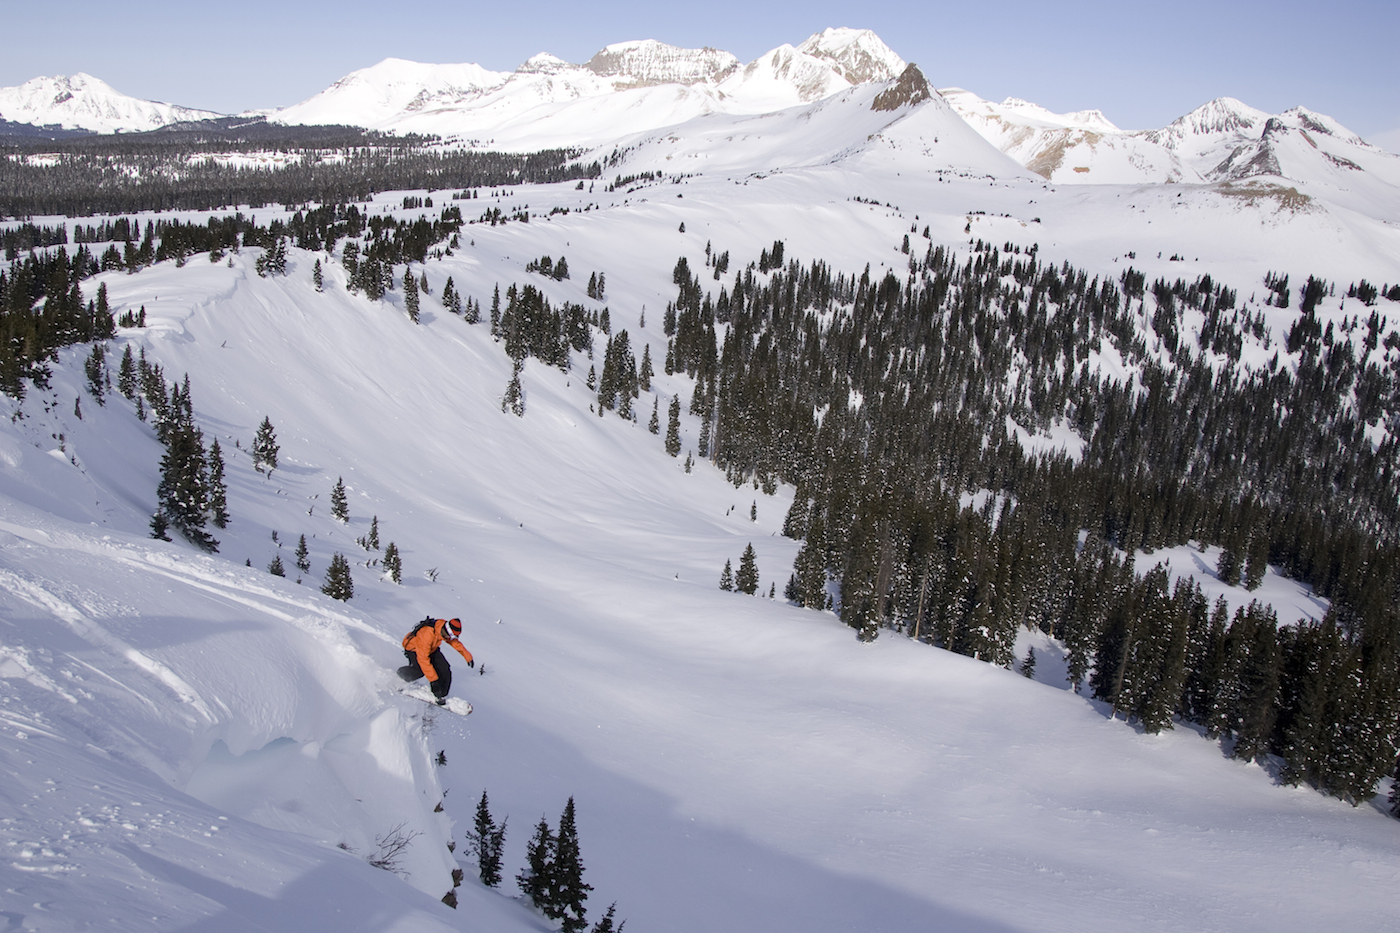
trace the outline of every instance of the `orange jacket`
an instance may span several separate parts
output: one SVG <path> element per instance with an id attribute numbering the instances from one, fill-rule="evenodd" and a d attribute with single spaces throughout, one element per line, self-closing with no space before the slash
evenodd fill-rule
<path id="1" fill-rule="evenodd" d="M 438 678 L 429 656 L 445 642 L 449 644 L 459 652 L 468 663 L 473 662 L 473 656 L 458 639 L 451 638 L 446 628 L 447 620 L 438 618 L 432 626 L 424 626 L 415 633 L 411 633 L 402 640 L 403 650 L 415 652 L 420 667 L 430 683 Z"/>

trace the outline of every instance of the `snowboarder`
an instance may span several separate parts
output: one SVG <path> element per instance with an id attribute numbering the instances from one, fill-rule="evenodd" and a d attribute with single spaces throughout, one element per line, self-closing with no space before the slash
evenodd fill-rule
<path id="1" fill-rule="evenodd" d="M 408 664 L 398 669 L 399 676 L 405 681 L 412 682 L 426 676 L 437 705 L 445 706 L 452 680 L 451 668 L 440 650 L 444 641 L 457 650 L 471 668 L 475 666 L 474 657 L 459 640 L 463 625 L 458 618 L 433 620 L 430 616 L 421 622 L 403 639 L 402 645 Z"/>

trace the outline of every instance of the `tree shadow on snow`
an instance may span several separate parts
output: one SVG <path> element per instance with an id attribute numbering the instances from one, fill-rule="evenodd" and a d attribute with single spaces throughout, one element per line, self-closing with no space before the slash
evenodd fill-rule
<path id="1" fill-rule="evenodd" d="M 500 894 L 515 894 L 510 878 L 524 859 L 529 826 L 542 812 L 552 817 L 571 794 L 579 805 L 580 839 L 589 881 L 596 888 L 587 907 L 593 919 L 616 899 L 620 916 L 639 929 L 691 933 L 886 933 L 893 931 L 957 931 L 961 933 L 1010 933 L 1018 928 L 939 902 L 945 887 L 936 873 L 911 879 L 924 898 L 870 876 L 832 870 L 821 850 L 801 858 L 773 847 L 735 821 L 725 826 L 686 815 L 670 795 L 629 779 L 622 770 L 605 768 L 565 740 L 514 718 L 486 697 L 478 696 L 479 704 L 460 745 L 441 734 L 430 741 L 463 766 L 444 770 L 444 785 L 461 788 L 448 805 L 461 828 L 481 787 L 486 786 L 497 819 L 511 815 L 505 858 L 508 869 Z M 882 864 L 890 864 L 890 853 L 879 849 L 878 828 L 872 826 L 871 855 Z M 705 754 L 711 768 L 723 772 L 724 749 L 718 746 Z M 789 823 L 793 813 L 776 814 L 775 828 Z M 820 825 L 824 814 L 813 811 L 806 819 Z M 474 862 L 468 867 L 468 885 L 481 886 L 473 877 Z M 914 862 L 938 862 L 925 856 Z M 934 841 L 925 852 L 938 850 Z"/>

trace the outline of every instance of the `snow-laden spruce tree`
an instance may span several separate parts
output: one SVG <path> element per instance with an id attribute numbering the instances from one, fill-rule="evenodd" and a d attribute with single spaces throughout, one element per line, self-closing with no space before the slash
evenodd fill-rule
<path id="1" fill-rule="evenodd" d="M 265 417 L 255 434 L 251 449 L 252 460 L 255 470 L 269 474 L 278 466 L 278 459 L 280 448 L 277 442 L 275 431 L 269 417 Z"/>
<path id="2" fill-rule="evenodd" d="M 353 598 L 354 591 L 349 562 L 343 554 L 337 552 L 333 557 L 327 570 L 325 580 L 321 589 L 324 594 L 338 600 L 347 601 Z"/>

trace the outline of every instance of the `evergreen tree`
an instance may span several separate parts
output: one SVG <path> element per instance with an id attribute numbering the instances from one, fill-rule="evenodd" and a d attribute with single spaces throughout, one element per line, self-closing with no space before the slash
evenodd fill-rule
<path id="1" fill-rule="evenodd" d="M 349 522 L 348 500 L 342 477 L 338 477 L 337 481 L 332 490 L 330 496 L 332 518 L 344 524 Z"/>
<path id="2" fill-rule="evenodd" d="M 217 552 L 219 542 L 205 531 L 209 506 L 205 452 L 201 433 L 183 417 L 179 423 L 171 427 L 167 433 L 166 451 L 161 463 L 161 477 L 157 491 L 160 510 L 170 525 L 191 543 L 206 551 Z"/>
<path id="3" fill-rule="evenodd" d="M 380 542 L 377 515 L 372 517 L 371 529 L 366 537 L 366 543 L 367 549 L 379 551 L 380 546 Z"/>
<path id="4" fill-rule="evenodd" d="M 1269 546 L 1269 540 L 1267 534 L 1257 533 L 1250 539 L 1245 558 L 1243 580 L 1245 587 L 1252 592 L 1261 586 L 1267 571 L 1267 565 Z"/>
<path id="5" fill-rule="evenodd" d="M 321 590 L 326 596 L 343 601 L 347 601 L 353 598 L 354 590 L 349 562 L 343 554 L 337 552 L 332 558 L 327 570 L 324 582 Z"/>
<path id="6" fill-rule="evenodd" d="M 516 876 L 517 886 L 534 907 L 543 911 L 549 906 L 549 893 L 555 886 L 553 874 L 554 864 L 555 837 L 546 819 L 542 816 L 533 836 L 527 844 L 527 865 Z"/>
<path id="7" fill-rule="evenodd" d="M 659 433 L 659 396 L 654 398 L 653 410 L 648 425 L 648 431 L 654 435 Z"/>
<path id="8" fill-rule="evenodd" d="M 1036 665 L 1036 657 L 1033 645 L 1028 650 L 1027 654 L 1020 664 L 1020 673 L 1025 677 L 1029 679 L 1033 679 Z"/>
<path id="9" fill-rule="evenodd" d="M 104 282 L 99 285 L 96 296 L 96 303 L 94 312 L 93 329 L 92 337 L 97 340 L 105 340 L 114 337 L 116 331 L 115 322 L 110 310 L 107 286 Z"/>
<path id="10" fill-rule="evenodd" d="M 583 881 L 584 867 L 581 860 L 575 817 L 575 804 L 571 795 L 560 818 L 553 862 L 552 883 L 549 891 L 552 910 L 546 910 L 546 915 L 561 920 L 561 933 L 581 933 L 586 929 L 585 904 L 592 886 Z"/>
<path id="11" fill-rule="evenodd" d="M 595 924 L 590 933 L 620 933 L 625 925 L 625 920 L 615 926 L 614 925 L 616 902 L 613 902 L 608 908 L 603 917 Z"/>
<path id="12" fill-rule="evenodd" d="M 310 568 L 309 553 L 305 536 L 303 533 L 299 539 L 295 554 L 295 564 L 298 570 L 303 573 L 309 572 Z"/>
<path id="13" fill-rule="evenodd" d="M 651 381 L 654 375 L 653 365 L 650 355 L 650 344 L 645 344 L 641 367 L 638 376 L 638 386 L 641 391 L 651 391 Z"/>
<path id="14" fill-rule="evenodd" d="M 225 478 L 225 466 L 220 446 L 216 438 L 211 444 L 208 454 L 208 471 L 207 484 L 208 506 L 211 520 L 216 528 L 224 529 L 231 518 L 227 510 L 227 490 Z"/>
<path id="15" fill-rule="evenodd" d="M 750 542 L 741 556 L 740 564 L 736 574 L 734 583 L 737 590 L 748 595 L 755 595 L 759 582 L 759 575 L 756 563 L 756 554 Z"/>
<path id="16" fill-rule="evenodd" d="M 809 503 L 808 497 L 802 490 L 798 490 L 786 515 L 781 530 L 783 536 L 794 539 L 802 539 L 806 533 L 807 516 Z"/>
<path id="17" fill-rule="evenodd" d="M 131 346 L 128 342 L 120 362 L 118 380 L 117 384 L 119 392 L 127 399 L 134 399 L 136 395 L 136 369 L 134 360 L 131 350 Z"/>
<path id="18" fill-rule="evenodd" d="M 484 789 L 482 797 L 477 806 L 473 828 L 467 834 L 470 849 L 477 857 L 479 876 L 483 883 L 489 887 L 495 888 L 502 879 L 502 853 L 507 821 L 503 820 L 497 827 L 490 812 L 487 794 Z"/>
<path id="19" fill-rule="evenodd" d="M 167 541 L 172 541 L 168 534 L 168 521 L 165 515 L 158 510 L 152 517 L 150 522 L 151 538 Z"/>
<path id="20" fill-rule="evenodd" d="M 731 561 L 727 558 L 724 567 L 722 571 L 719 583 L 719 588 L 725 591 L 733 591 L 734 587 L 734 578 Z"/>
<path id="21" fill-rule="evenodd" d="M 280 450 L 270 418 L 265 416 L 255 435 L 251 449 L 254 468 L 259 472 L 266 472 L 269 476 L 278 464 L 278 457 Z"/>
<path id="22" fill-rule="evenodd" d="M 102 343 L 95 343 L 84 364 L 85 373 L 88 383 L 87 387 L 89 392 L 97 401 L 100 406 L 105 406 L 106 377 L 105 362 L 105 349 Z"/>
<path id="23" fill-rule="evenodd" d="M 320 259 L 318 258 L 315 262 L 313 269 L 313 282 L 317 292 L 323 292 L 323 273 Z"/>
<path id="24" fill-rule="evenodd" d="M 275 555 L 268 568 L 270 574 L 280 577 L 285 577 L 285 570 L 279 553 Z"/>
<path id="25" fill-rule="evenodd" d="M 389 578 L 396 584 L 401 584 L 402 566 L 400 553 L 395 543 L 391 540 L 385 549 L 383 560 L 384 569 Z"/>
<path id="26" fill-rule="evenodd" d="M 679 425 L 680 405 L 678 396 L 673 396 L 668 412 L 668 422 L 665 440 L 665 450 L 672 457 L 678 457 L 682 445 L 679 434 Z"/>
<path id="27" fill-rule="evenodd" d="M 1223 546 L 1217 562 L 1217 575 L 1221 581 L 1229 585 L 1237 585 L 1239 581 L 1241 568 L 1241 559 L 1237 544 L 1233 539 Z"/>
<path id="28" fill-rule="evenodd" d="M 523 361 L 518 359 L 513 362 L 512 375 L 502 399 L 502 412 L 510 412 L 522 418 L 525 411 L 525 400 L 520 377 L 523 367 Z"/>
<path id="29" fill-rule="evenodd" d="M 411 321 L 415 323 L 419 322 L 419 285 L 411 270 L 411 266 L 405 269 L 403 282 L 406 311 Z"/>

